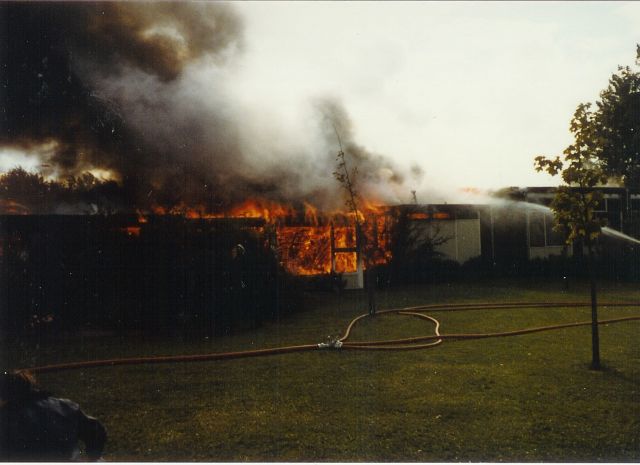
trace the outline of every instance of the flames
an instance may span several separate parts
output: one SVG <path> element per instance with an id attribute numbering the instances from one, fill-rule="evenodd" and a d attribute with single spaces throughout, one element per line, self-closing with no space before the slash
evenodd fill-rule
<path id="1" fill-rule="evenodd" d="M 344 226 L 338 227 L 330 225 L 306 226 L 282 226 L 276 228 L 279 255 L 282 263 L 290 272 L 299 275 L 308 275 L 327 274 L 331 272 L 342 273 L 349 273 L 357 271 L 358 264 L 355 240 L 355 229 Z"/>
<path id="2" fill-rule="evenodd" d="M 173 215 L 182 216 L 189 219 L 243 218 L 260 218 L 270 223 L 274 223 L 282 221 L 283 219 L 295 217 L 299 215 L 299 211 L 291 206 L 267 200 L 246 200 L 227 209 L 217 212 L 211 212 L 206 206 L 202 205 L 193 206 L 184 203 L 180 203 L 170 208 L 158 205 L 151 206 L 150 213 L 156 215 Z M 307 223 L 312 224 L 317 224 L 317 209 L 310 204 L 304 203 L 303 215 Z M 144 213 L 138 210 L 139 217 L 145 217 Z"/>
<path id="3" fill-rule="evenodd" d="M 361 241 L 358 245 L 356 230 L 356 218 L 354 213 L 344 211 L 322 212 L 312 204 L 304 202 L 294 205 L 261 199 L 250 199 L 220 211 L 213 212 L 203 205 L 189 205 L 182 203 L 170 207 L 154 205 L 147 209 L 134 211 L 138 221 L 119 228 L 122 233 L 132 238 L 140 237 L 151 216 L 177 216 L 191 220 L 244 219 L 261 219 L 275 234 L 275 246 L 281 264 L 291 273 L 298 275 L 317 275 L 334 273 L 351 273 L 370 266 L 388 263 L 392 256 L 390 248 L 391 241 L 390 230 L 393 220 L 384 209 L 365 202 L 358 212 L 358 223 L 361 233 Z M 30 214 L 29 209 L 14 201 L 0 199 L 0 210 L 7 214 Z M 417 212 L 415 219 L 427 219 L 429 215 Z M 433 218 L 440 218 L 436 212 Z"/>
<path id="4" fill-rule="evenodd" d="M 291 273 L 298 275 L 317 275 L 334 273 L 350 273 L 369 266 L 387 263 L 391 259 L 390 242 L 390 217 L 383 208 L 367 204 L 358 212 L 358 221 L 362 237 L 360 245 L 357 240 L 355 214 L 346 211 L 322 212 L 310 203 L 303 202 L 295 206 L 262 199 L 249 199 L 222 211 L 212 212 L 203 206 L 188 206 L 182 203 L 171 208 L 154 205 L 148 213 L 137 211 L 138 223 L 136 227 L 125 228 L 129 236 L 139 236 L 141 226 L 148 222 L 148 215 L 175 215 L 190 219 L 213 220 L 222 218 L 249 219 L 262 219 L 275 230 L 275 241 L 280 263 Z"/>
<path id="5" fill-rule="evenodd" d="M 140 226 L 128 226 L 120 229 L 129 236 L 133 236 L 136 237 L 140 236 L 141 228 Z"/>
<path id="6" fill-rule="evenodd" d="M 434 219 L 439 220 L 446 219 L 450 219 L 451 215 L 447 212 L 416 212 L 408 214 L 408 218 L 412 220 L 425 220 Z"/>
<path id="7" fill-rule="evenodd" d="M 288 271 L 298 275 L 309 275 L 326 274 L 331 272 L 331 251 L 330 226 L 306 226 L 290 227 L 284 226 L 276 229 L 279 258 Z"/>

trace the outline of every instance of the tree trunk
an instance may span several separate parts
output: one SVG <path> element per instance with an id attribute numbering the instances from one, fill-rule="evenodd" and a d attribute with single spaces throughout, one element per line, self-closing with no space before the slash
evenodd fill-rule
<path id="1" fill-rule="evenodd" d="M 591 369 L 597 370 L 601 369 L 599 343 L 599 332 L 597 310 L 597 298 L 596 283 L 593 252 L 592 244 L 588 243 L 587 245 L 588 251 L 588 268 L 590 284 L 591 304 L 592 330 L 592 358 Z"/>
<path id="2" fill-rule="evenodd" d="M 373 316 L 376 312 L 375 292 L 376 282 L 376 271 L 373 265 L 368 265 L 365 274 L 365 286 L 367 293 L 368 307 L 369 315 Z"/>

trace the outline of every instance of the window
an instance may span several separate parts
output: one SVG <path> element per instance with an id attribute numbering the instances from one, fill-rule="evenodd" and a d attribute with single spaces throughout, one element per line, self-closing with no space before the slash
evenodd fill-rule
<path id="1" fill-rule="evenodd" d="M 562 234 L 553 230 L 555 223 L 553 216 L 536 212 L 529 215 L 529 247 L 562 246 L 564 245 L 564 238 Z"/>
<path id="2" fill-rule="evenodd" d="M 545 232 L 544 213 L 531 213 L 529 217 L 529 229 L 530 247 L 545 247 Z"/>
<path id="3" fill-rule="evenodd" d="M 606 210 L 609 212 L 620 212 L 621 208 L 621 204 L 620 199 L 616 199 L 610 198 L 606 200 Z"/>

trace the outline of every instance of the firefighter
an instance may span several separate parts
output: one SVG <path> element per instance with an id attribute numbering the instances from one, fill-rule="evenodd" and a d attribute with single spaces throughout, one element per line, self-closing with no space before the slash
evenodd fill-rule
<path id="1" fill-rule="evenodd" d="M 3 372 L 0 376 L 0 461 L 74 461 L 79 459 L 96 461 L 101 458 L 106 440 L 106 431 L 99 421 L 85 414 L 76 403 L 66 399 L 59 399 L 39 389 L 33 376 L 26 372 Z M 81 457 L 79 442 L 85 443 L 86 458 Z"/>

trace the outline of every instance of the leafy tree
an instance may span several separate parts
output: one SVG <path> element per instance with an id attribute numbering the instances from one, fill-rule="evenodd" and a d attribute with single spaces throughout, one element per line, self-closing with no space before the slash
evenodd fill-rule
<path id="1" fill-rule="evenodd" d="M 18 202 L 26 207 L 31 211 L 40 212 L 42 205 L 47 204 L 54 189 L 51 182 L 46 181 L 40 174 L 28 172 L 19 166 L 5 173 L 0 175 L 0 209 L 3 208 L 4 202 L 13 201 Z"/>
<path id="2" fill-rule="evenodd" d="M 563 152 L 563 160 L 558 157 L 551 159 L 541 156 L 535 158 L 536 171 L 545 171 L 553 175 L 561 174 L 565 185 L 559 187 L 551 206 L 555 213 L 557 228 L 564 233 L 568 244 L 580 239 L 586 247 L 590 280 L 592 311 L 592 366 L 595 370 L 600 367 L 596 288 L 594 265 L 594 245 L 603 225 L 602 221 L 596 217 L 595 210 L 602 201 L 602 194 L 593 188 L 608 182 L 612 178 L 618 178 L 627 188 L 640 189 L 640 71 L 634 71 L 629 66 L 621 67 L 610 79 L 608 87 L 600 93 L 600 100 L 596 102 L 595 108 L 589 103 L 579 105 L 571 122 L 570 129 L 576 141 Z M 636 44 L 636 65 L 640 67 L 640 44 Z"/>
<path id="3" fill-rule="evenodd" d="M 70 176 L 57 180 L 48 180 L 38 173 L 31 173 L 20 167 L 16 167 L 5 173 L 0 174 L 0 214 L 9 214 L 18 206 L 20 210 L 35 214 L 51 214 L 56 212 L 61 205 L 70 205 L 74 210 L 87 214 L 112 214 L 116 212 L 116 206 L 118 202 L 124 204 L 125 191 L 117 182 L 110 180 L 102 180 L 87 172 L 81 174 L 77 176 Z"/>
<path id="4" fill-rule="evenodd" d="M 595 211 L 602 201 L 602 193 L 594 188 L 607 182 L 608 176 L 602 155 L 603 147 L 594 120 L 597 116 L 590 110 L 590 104 L 580 104 L 577 109 L 569 127 L 576 141 L 565 149 L 562 158 L 558 156 L 553 159 L 542 156 L 535 157 L 535 167 L 538 172 L 545 171 L 554 176 L 561 175 L 564 185 L 559 186 L 551 205 L 556 221 L 556 229 L 564 233 L 568 245 L 580 239 L 586 247 L 590 282 L 592 325 L 592 369 L 600 369 L 600 363 L 596 283 L 594 265 L 594 247 L 604 222 L 596 216 Z"/>
<path id="5" fill-rule="evenodd" d="M 596 156 L 602 161 L 605 172 L 611 177 L 618 178 L 629 188 L 640 189 L 640 70 L 634 71 L 628 66 L 619 66 L 617 73 L 610 78 L 608 87 L 600 93 L 600 100 L 596 102 L 596 108 L 589 112 L 589 121 L 581 130 L 593 132 L 593 140 L 598 149 Z M 636 66 L 640 66 L 640 45 L 637 46 Z"/>

